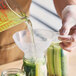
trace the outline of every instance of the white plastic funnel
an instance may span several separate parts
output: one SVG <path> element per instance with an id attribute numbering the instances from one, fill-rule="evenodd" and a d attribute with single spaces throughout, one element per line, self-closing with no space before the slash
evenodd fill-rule
<path id="1" fill-rule="evenodd" d="M 33 30 L 35 44 L 36 48 L 36 52 L 35 53 L 37 57 L 39 57 L 43 55 L 46 49 L 50 46 L 51 42 L 54 38 L 54 36 L 57 34 L 51 30 L 35 29 L 34 32 Z M 31 38 L 29 37 L 31 37 L 29 32 L 26 30 L 27 31 L 24 30 L 22 31 L 16 32 L 13 36 L 13 38 L 18 47 L 26 54 L 27 54 L 27 57 L 31 57 L 33 53 L 32 54 L 33 51 L 31 50 L 34 50 L 34 46 L 32 42 L 31 43 Z"/>

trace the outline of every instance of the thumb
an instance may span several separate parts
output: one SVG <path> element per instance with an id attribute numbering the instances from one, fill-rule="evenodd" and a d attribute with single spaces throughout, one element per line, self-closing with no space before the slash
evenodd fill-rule
<path id="1" fill-rule="evenodd" d="M 75 20 L 71 17 L 72 18 L 67 18 L 67 20 L 62 20 L 62 26 L 59 32 L 60 32 L 60 35 L 68 35 L 70 31 L 71 28 L 76 24 Z"/>

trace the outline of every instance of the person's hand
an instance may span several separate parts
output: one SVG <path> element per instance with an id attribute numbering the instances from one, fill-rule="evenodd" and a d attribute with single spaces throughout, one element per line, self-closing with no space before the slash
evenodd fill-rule
<path id="1" fill-rule="evenodd" d="M 70 52 L 74 50 L 76 50 L 76 5 L 70 5 L 66 7 L 65 7 L 63 11 L 62 12 L 62 26 L 60 30 L 60 35 L 63 35 L 59 37 L 59 40 L 61 40 L 60 46 L 65 50 Z"/>

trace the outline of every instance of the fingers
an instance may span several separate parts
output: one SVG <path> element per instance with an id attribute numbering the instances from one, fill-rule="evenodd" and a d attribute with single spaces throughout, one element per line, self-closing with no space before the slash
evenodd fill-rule
<path id="1" fill-rule="evenodd" d="M 75 39 L 71 36 L 61 36 L 57 38 L 59 39 L 59 40 L 63 42 L 74 42 Z"/>
<path id="2" fill-rule="evenodd" d="M 73 27 L 72 28 L 70 32 L 71 35 L 61 35 L 57 38 L 60 40 L 64 42 L 76 42 L 76 25 Z"/>
<path id="3" fill-rule="evenodd" d="M 73 31 L 72 35 L 68 36 L 62 36 L 58 37 L 60 41 L 62 41 L 60 44 L 61 48 L 62 48 L 67 51 L 70 52 L 75 50 L 76 48 L 76 29 L 74 28 L 73 27 Z"/>
<path id="4" fill-rule="evenodd" d="M 60 35 L 68 35 L 68 34 L 70 30 L 71 29 L 66 26 L 62 26 L 62 27 L 59 32 L 60 32 Z"/>
<path id="5" fill-rule="evenodd" d="M 62 42 L 60 44 L 61 48 L 68 51 L 69 52 L 71 52 L 71 50 L 66 47 L 70 47 L 66 45 Z"/>
<path id="6" fill-rule="evenodd" d="M 61 48 L 62 48 L 67 51 L 69 52 L 74 51 L 76 50 L 76 43 L 65 43 L 61 42 L 60 44 Z"/>
<path id="7" fill-rule="evenodd" d="M 71 28 L 76 24 L 75 20 L 71 17 L 66 17 L 68 18 L 64 18 L 62 21 L 62 25 L 63 24 L 59 32 L 60 32 L 60 35 L 68 35 L 70 31 Z"/>

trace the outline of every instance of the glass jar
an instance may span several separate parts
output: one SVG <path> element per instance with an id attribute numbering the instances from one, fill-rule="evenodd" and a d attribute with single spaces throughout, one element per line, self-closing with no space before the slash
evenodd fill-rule
<path id="1" fill-rule="evenodd" d="M 12 68 L 7 70 L 6 70 L 2 72 L 1 76 L 26 76 L 26 73 L 25 73 L 21 70 L 17 68 Z"/>
<path id="2" fill-rule="evenodd" d="M 48 76 L 68 76 L 69 72 L 68 73 L 69 68 L 68 70 L 69 62 L 69 52 L 66 51 L 61 48 L 59 44 L 60 42 L 58 39 L 58 32 L 55 32 L 56 35 L 55 36 L 51 42 L 50 46 L 48 48 L 46 53 L 47 65 L 47 72 Z"/>
<path id="3" fill-rule="evenodd" d="M 24 56 L 23 61 L 23 68 L 26 73 L 26 76 L 47 76 L 47 72 L 46 63 L 45 57 L 41 58 L 36 58 L 35 61 L 32 57 L 32 59 L 26 59 Z"/>

